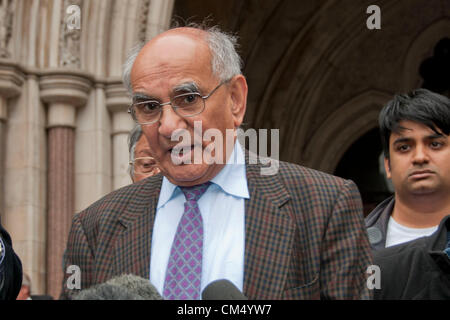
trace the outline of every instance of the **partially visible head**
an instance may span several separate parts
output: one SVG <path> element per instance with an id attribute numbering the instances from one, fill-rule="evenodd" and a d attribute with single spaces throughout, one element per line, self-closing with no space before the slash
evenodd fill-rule
<path id="1" fill-rule="evenodd" d="M 29 276 L 25 273 L 23 273 L 23 276 L 21 288 L 18 295 L 16 299 L 19 300 L 27 300 L 31 295 L 31 280 Z"/>
<path id="2" fill-rule="evenodd" d="M 129 156 L 130 160 L 129 167 L 129 173 L 133 183 L 154 175 L 160 172 L 153 157 L 152 158 L 150 148 L 147 141 L 145 137 L 142 133 L 142 128 L 138 124 L 130 133 L 128 138 Z"/>
<path id="3" fill-rule="evenodd" d="M 384 106 L 379 115 L 379 124 L 385 158 L 389 159 L 389 142 L 392 132 L 398 132 L 401 128 L 400 121 L 413 121 L 425 125 L 435 132 L 439 131 L 449 136 L 450 131 L 450 100 L 446 97 L 430 91 L 426 89 L 418 89 L 406 94 L 398 94 Z"/>
<path id="4" fill-rule="evenodd" d="M 220 144 L 216 141 L 203 141 L 203 133 L 209 129 L 217 129 L 225 140 L 227 129 L 235 130 L 242 123 L 246 108 L 247 88 L 246 81 L 240 70 L 240 59 L 235 49 L 236 39 L 222 32 L 216 27 L 207 30 L 189 27 L 170 29 L 157 36 L 146 44 L 140 51 L 129 59 L 125 67 L 124 82 L 131 90 L 134 102 L 146 110 L 152 107 L 144 104 L 150 100 L 166 104 L 172 100 L 175 96 L 194 93 L 205 98 L 203 111 L 187 116 L 181 115 L 170 105 L 163 106 L 159 119 L 142 125 L 142 130 L 151 146 L 151 151 L 164 175 L 174 184 L 187 186 L 199 184 L 210 180 L 220 171 L 232 150 L 225 150 L 226 142 Z M 220 163 L 208 164 L 204 161 L 195 164 L 193 158 L 195 148 L 201 155 L 212 142 L 221 146 L 214 150 L 223 158 Z M 172 158 L 172 150 L 176 145 L 181 146 L 187 150 L 179 156 L 182 160 L 191 159 L 190 163 L 175 164 Z M 186 132 L 190 141 L 172 139 L 173 135 L 182 130 Z M 201 123 L 202 131 L 194 133 L 194 122 Z"/>

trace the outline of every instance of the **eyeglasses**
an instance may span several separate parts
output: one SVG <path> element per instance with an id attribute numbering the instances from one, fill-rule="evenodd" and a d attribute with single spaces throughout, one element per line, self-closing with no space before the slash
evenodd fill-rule
<path id="1" fill-rule="evenodd" d="M 143 174 L 156 174 L 160 172 L 160 169 L 156 166 L 156 162 L 154 158 L 152 157 L 138 157 L 140 158 L 136 158 L 128 163 L 132 166 L 133 166 L 134 173 Z"/>
<path id="2" fill-rule="evenodd" d="M 179 116 L 186 117 L 191 117 L 199 114 L 205 110 L 205 100 L 209 98 L 217 89 L 229 80 L 221 82 L 218 86 L 213 89 L 208 95 L 204 96 L 197 92 L 181 94 L 173 97 L 169 102 L 161 103 L 155 100 L 148 100 L 140 102 L 136 102 L 132 104 L 128 111 L 135 122 L 141 125 L 150 125 L 160 120 L 163 106 L 167 105 L 171 105 L 173 109 Z"/>

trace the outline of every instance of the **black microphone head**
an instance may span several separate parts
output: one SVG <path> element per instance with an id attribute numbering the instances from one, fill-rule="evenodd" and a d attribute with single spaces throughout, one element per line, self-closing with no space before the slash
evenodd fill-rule
<path id="1" fill-rule="evenodd" d="M 249 300 L 233 283 L 228 280 L 224 279 L 220 279 L 212 282 L 206 286 L 202 293 L 202 300 Z"/>
<path id="2" fill-rule="evenodd" d="M 149 280 L 133 275 L 129 274 L 113 278 L 104 283 L 92 287 L 81 291 L 80 293 L 75 296 L 74 300 L 162 300 L 162 299 L 155 287 L 151 284 Z"/>

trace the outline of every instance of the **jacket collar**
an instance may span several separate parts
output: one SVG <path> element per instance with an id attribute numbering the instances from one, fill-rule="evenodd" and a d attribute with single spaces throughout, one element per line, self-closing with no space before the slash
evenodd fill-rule
<path id="1" fill-rule="evenodd" d="M 373 250 L 379 250 L 385 248 L 388 223 L 394 207 L 395 201 L 395 197 L 391 196 L 382 202 L 366 217 L 365 222 L 369 238 L 370 244 Z"/>

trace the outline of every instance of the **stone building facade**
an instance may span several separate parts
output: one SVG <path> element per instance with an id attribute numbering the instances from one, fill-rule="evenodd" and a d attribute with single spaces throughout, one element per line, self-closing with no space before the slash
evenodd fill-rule
<path id="1" fill-rule="evenodd" d="M 109 192 L 131 182 L 127 174 L 128 154 L 126 143 L 127 135 L 133 124 L 127 112 L 129 100 L 121 81 L 122 65 L 128 52 L 137 42 L 146 40 L 168 27 L 174 16 L 177 20 L 201 21 L 208 16 L 211 24 L 220 24 L 225 30 L 239 34 L 240 50 L 249 87 L 248 107 L 245 122 L 247 128 L 280 129 L 280 159 L 301 164 L 331 173 L 342 172 L 339 168 L 357 169 L 343 162 L 350 149 L 376 129 L 378 112 L 394 93 L 408 91 L 423 85 L 419 69 L 424 60 L 433 56 L 436 44 L 450 35 L 450 2 L 446 0 L 382 0 L 376 1 L 298 0 L 233 0 L 227 1 L 189 0 L 0 0 L 0 212 L 2 223 L 12 235 L 14 245 L 33 284 L 33 293 L 46 293 L 58 297 L 63 273 L 61 259 L 72 216 Z M 381 10 L 381 29 L 369 30 L 366 25 L 368 5 L 377 4 Z M 363 174 L 373 170 L 375 178 L 367 182 L 353 175 L 363 195 L 374 183 L 378 174 L 376 160 L 371 168 L 361 162 L 360 169 Z"/>
<path id="2" fill-rule="evenodd" d="M 128 161 L 127 135 L 133 124 L 127 112 L 129 100 L 121 81 L 122 64 L 132 46 L 168 28 L 171 19 L 173 0 L 0 0 L 0 97 L 0 209 L 2 222 L 12 235 L 14 246 L 22 261 L 24 270 L 32 279 L 33 293 L 48 293 L 55 297 L 59 295 L 62 276 L 62 257 L 72 216 L 107 193 L 131 182 L 127 173 Z"/>

